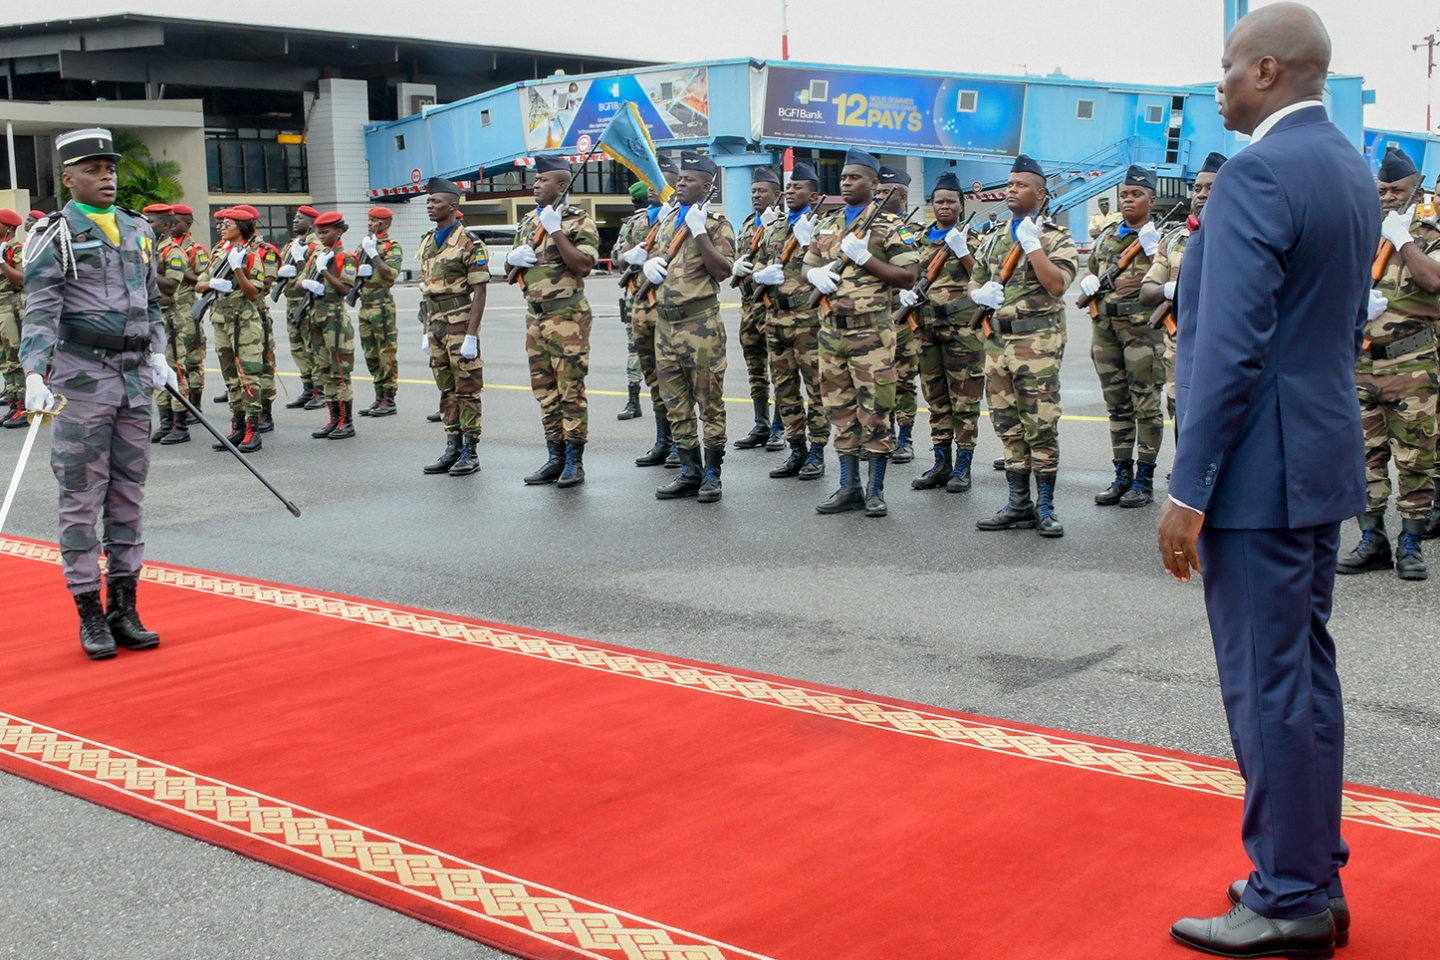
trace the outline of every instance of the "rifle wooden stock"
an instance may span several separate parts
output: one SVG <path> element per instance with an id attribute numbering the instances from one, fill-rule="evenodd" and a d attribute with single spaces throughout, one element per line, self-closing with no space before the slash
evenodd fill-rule
<path id="1" fill-rule="evenodd" d="M 687 226 L 682 220 L 678 225 L 675 233 L 667 248 L 666 257 L 667 264 L 672 261 L 679 252 L 681 247 L 690 234 Z M 654 286 L 646 276 L 636 288 L 633 296 L 638 297 L 650 295 Z"/>
<path id="2" fill-rule="evenodd" d="M 874 220 L 884 209 L 884 199 L 876 197 L 870 202 L 876 205 L 874 210 L 866 216 L 862 223 L 858 215 L 853 227 L 845 232 L 858 236 L 862 236 L 866 234 Z M 810 307 L 820 306 L 826 313 L 830 312 L 829 298 L 817 289 L 812 292 L 809 302 Z M 842 274 L 844 270 L 852 261 L 842 252 L 838 259 L 837 276 Z"/>
<path id="3" fill-rule="evenodd" d="M 1022 251 L 1021 245 L 1017 242 L 1012 245 L 1003 262 L 998 278 L 1002 286 L 1007 283 L 1018 266 Z M 993 335 L 993 327 L 990 322 L 990 318 L 996 310 L 985 306 L 979 306 L 973 315 L 971 325 L 972 329 L 980 328 L 987 339 Z"/>
<path id="4" fill-rule="evenodd" d="M 1077 306 L 1082 308 L 1089 307 L 1091 319 L 1099 316 L 1098 299 L 1105 294 L 1114 291 L 1114 282 L 1119 273 L 1129 267 L 1142 250 L 1140 243 L 1136 240 L 1126 247 L 1115 264 L 1109 266 L 1100 277 L 1100 284 L 1095 293 L 1091 295 L 1082 294 L 1077 301 Z"/>
<path id="5" fill-rule="evenodd" d="M 901 307 L 894 317 L 894 323 L 908 322 L 913 329 L 918 329 L 918 324 L 910 318 L 915 308 L 927 298 L 928 290 L 944 268 L 950 257 L 952 252 L 948 246 L 942 245 L 932 258 L 913 290 L 919 298 L 915 305 Z"/>
<path id="6" fill-rule="evenodd" d="M 1388 240 L 1382 238 L 1379 243 L 1376 256 L 1373 262 L 1371 271 L 1372 281 L 1378 282 L 1382 277 L 1390 256 L 1394 251 L 1393 244 Z"/>
<path id="7" fill-rule="evenodd" d="M 518 266 L 511 266 L 507 269 L 506 282 L 511 285 L 518 283 L 523 291 L 526 286 L 522 275 L 525 269 Z M 537 226 L 529 245 L 537 250 L 547 234 L 543 226 Z"/>
<path id="8" fill-rule="evenodd" d="M 1162 327 L 1173 337 L 1176 333 L 1177 328 L 1174 318 L 1172 301 L 1166 300 L 1161 303 L 1152 314 L 1149 320 L 1149 325 L 1153 328 L 1158 329 Z"/>
<path id="9" fill-rule="evenodd" d="M 764 233 L 767 228 L 763 222 L 758 223 L 755 231 L 751 239 L 748 255 L 753 258 L 758 251 Z M 731 288 L 739 287 L 743 284 L 747 283 L 749 279 L 744 279 L 732 276 L 730 283 Z"/>

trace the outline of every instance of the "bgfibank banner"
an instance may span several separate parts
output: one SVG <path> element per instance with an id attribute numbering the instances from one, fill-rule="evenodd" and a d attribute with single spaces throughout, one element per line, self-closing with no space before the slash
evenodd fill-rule
<path id="1" fill-rule="evenodd" d="M 767 63 L 766 100 L 762 134 L 772 138 L 881 148 L 947 150 L 1012 156 L 1019 153 L 1026 97 L 1026 83 L 897 74 L 863 73 L 815 68 L 779 66 Z"/>
<path id="2" fill-rule="evenodd" d="M 582 153 L 590 148 L 625 102 L 634 103 L 653 141 L 709 137 L 708 69 L 704 66 L 663 68 L 626 75 L 587 79 L 556 78 L 522 84 L 519 89 L 527 148 L 530 152 L 567 147 Z"/>

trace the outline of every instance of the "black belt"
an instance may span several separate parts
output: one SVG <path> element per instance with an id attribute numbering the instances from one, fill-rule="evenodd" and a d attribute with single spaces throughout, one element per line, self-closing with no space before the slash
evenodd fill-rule
<path id="1" fill-rule="evenodd" d="M 75 344 L 97 348 L 117 353 L 130 352 L 149 352 L 151 345 L 151 336 L 127 336 L 103 333 L 74 325 L 61 319 L 57 326 L 57 338 Z"/>
<path id="2" fill-rule="evenodd" d="M 837 329 L 846 330 L 872 328 L 891 322 L 889 316 L 883 311 L 876 311 L 859 314 L 825 314 L 822 322 Z"/>
<path id="3" fill-rule="evenodd" d="M 703 315 L 714 309 L 718 309 L 719 304 L 718 297 L 712 296 L 675 306 L 657 306 L 657 313 L 660 319 L 673 323 L 686 321 Z"/>
<path id="4" fill-rule="evenodd" d="M 1389 360 L 1415 352 L 1435 342 L 1436 334 L 1433 328 L 1427 327 L 1413 335 L 1395 340 L 1385 344 L 1378 344 L 1372 343 L 1369 349 L 1369 353 L 1372 360 Z"/>
<path id="5" fill-rule="evenodd" d="M 916 307 L 914 311 L 922 317 L 938 320 L 943 320 L 967 310 L 974 310 L 976 305 L 965 298 L 960 298 L 943 304 L 923 303 Z"/>
<path id="6" fill-rule="evenodd" d="M 567 312 L 585 302 L 585 295 L 583 291 L 569 296 L 542 301 L 535 301 L 527 300 L 528 313 L 532 316 L 541 318 Z"/>
<path id="7" fill-rule="evenodd" d="M 1132 315 L 1148 309 L 1137 300 L 1111 301 L 1103 302 L 1100 306 L 1100 312 L 1102 316 L 1111 317 L 1123 317 Z"/>
<path id="8" fill-rule="evenodd" d="M 434 296 L 427 295 L 422 298 L 422 313 L 428 318 L 443 313 L 462 308 L 468 308 L 471 304 L 471 297 L 467 295 L 456 295 Z"/>
<path id="9" fill-rule="evenodd" d="M 1002 336 L 1021 336 L 1030 334 L 1058 326 L 1056 315 L 1046 317 L 1036 317 L 1011 320 L 1005 319 L 994 321 L 995 328 Z"/>
<path id="10" fill-rule="evenodd" d="M 803 291 L 799 294 L 787 295 L 778 292 L 770 293 L 770 300 L 771 306 L 775 312 L 785 312 L 811 309 L 809 300 L 810 296 L 809 292 Z"/>

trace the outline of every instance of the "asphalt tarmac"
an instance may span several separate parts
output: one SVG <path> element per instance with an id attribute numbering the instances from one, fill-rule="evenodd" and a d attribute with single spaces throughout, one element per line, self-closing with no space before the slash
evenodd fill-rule
<path id="1" fill-rule="evenodd" d="M 323 413 L 282 410 L 255 461 L 305 512 L 296 521 L 230 458 L 202 441 L 155 449 L 147 497 L 147 555 L 152 559 L 471 616 L 1050 727 L 1216 756 L 1231 756 L 1200 586 L 1170 583 L 1160 567 L 1154 537 L 1159 508 L 1097 508 L 1091 498 L 1112 476 L 1105 412 L 1089 355 L 1089 323 L 1072 308 L 1062 390 L 1065 411 L 1057 505 L 1067 536 L 1044 541 L 1031 531 L 980 534 L 973 525 L 1005 502 L 1004 476 L 988 466 L 1001 447 L 982 418 L 973 490 L 959 495 L 908 488 L 929 462 L 924 412 L 919 417 L 916 462 L 889 471 L 887 518 L 817 515 L 812 508 L 837 485 L 837 464 L 817 483 L 767 478 L 784 454 L 731 450 L 720 504 L 656 501 L 652 492 L 670 472 L 632 465 L 654 440 L 654 419 L 616 422 L 625 393 L 625 342 L 612 281 L 595 277 L 588 482 L 573 490 L 525 487 L 520 479 L 545 459 L 537 404 L 528 389 L 521 297 L 517 289 L 494 284 L 480 339 L 486 360 L 481 472 L 465 479 L 420 474 L 444 445 L 439 426 L 425 422 L 437 399 L 422 353 L 414 287 L 399 290 L 401 383 L 398 417 L 360 420 L 354 441 L 311 440 Z M 0 774 L 0 955 L 18 957 L 448 958 L 501 956 L 494 951 L 300 878 L 12 777 Z M 1432 796 L 1440 795 L 1440 587 L 1375 573 L 1338 582 L 1334 618 L 1347 711 L 1347 779 Z M 55 488 L 44 449 L 36 448 L 6 532 L 53 540 Z M 730 440 L 748 431 L 752 420 L 735 306 L 726 306 Z M 0 435 L 0 475 L 8 479 L 23 433 Z M 75 613 L 56 610 L 55 642 L 74 643 Z M 226 416 L 212 374 L 204 410 Z M 357 405 L 372 399 L 358 354 Z M 281 378 L 292 396 L 300 386 L 294 374 Z M 1170 468 L 1168 436 L 1159 476 Z M 294 371 L 282 344 L 281 370 Z M 1344 550 L 1358 535 L 1348 522 Z"/>

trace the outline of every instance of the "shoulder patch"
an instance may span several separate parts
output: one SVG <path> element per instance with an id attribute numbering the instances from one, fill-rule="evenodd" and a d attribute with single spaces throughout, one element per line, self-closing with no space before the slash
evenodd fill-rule
<path id="1" fill-rule="evenodd" d="M 897 238 L 907 245 L 913 245 L 916 241 L 916 237 L 909 224 L 901 224 L 896 231 Z"/>
<path id="2" fill-rule="evenodd" d="M 482 267 L 488 265 L 488 252 L 484 244 L 477 243 L 473 249 L 472 260 L 472 264 L 477 267 Z"/>

